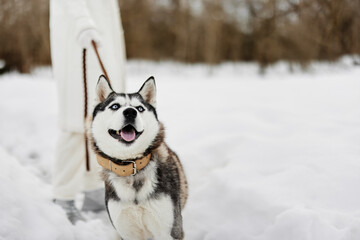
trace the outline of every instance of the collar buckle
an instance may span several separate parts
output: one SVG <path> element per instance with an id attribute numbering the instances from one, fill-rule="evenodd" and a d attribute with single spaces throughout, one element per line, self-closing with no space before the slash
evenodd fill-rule
<path id="1" fill-rule="evenodd" d="M 132 163 L 133 165 L 133 172 L 132 176 L 136 175 L 137 173 L 136 162 L 134 161 L 128 160 L 130 161 L 122 161 L 125 163 Z"/>

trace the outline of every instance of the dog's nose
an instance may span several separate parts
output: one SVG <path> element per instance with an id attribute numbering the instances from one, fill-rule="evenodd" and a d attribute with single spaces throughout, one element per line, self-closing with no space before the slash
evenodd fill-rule
<path id="1" fill-rule="evenodd" d="M 137 115 L 137 111 L 135 109 L 131 108 L 128 108 L 124 110 L 123 114 L 126 118 L 131 119 L 135 119 Z"/>

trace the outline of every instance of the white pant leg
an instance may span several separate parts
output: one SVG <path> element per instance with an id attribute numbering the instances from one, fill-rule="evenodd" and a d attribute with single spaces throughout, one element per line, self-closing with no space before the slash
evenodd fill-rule
<path id="1" fill-rule="evenodd" d="M 90 147 L 89 146 L 90 164 L 90 171 L 86 172 L 85 155 L 85 141 L 84 134 L 82 133 L 69 132 L 61 131 L 57 143 L 55 161 L 53 171 L 53 194 L 55 199 L 66 200 L 74 200 L 76 195 L 77 194 L 84 190 L 87 191 L 98 189 L 104 186 L 100 178 L 99 171 L 100 168 L 96 162 L 96 159 Z"/>

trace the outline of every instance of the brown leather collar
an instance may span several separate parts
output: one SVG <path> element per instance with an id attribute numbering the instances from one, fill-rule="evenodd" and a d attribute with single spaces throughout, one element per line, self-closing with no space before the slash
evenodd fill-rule
<path id="1" fill-rule="evenodd" d="M 123 177 L 127 176 L 134 175 L 140 170 L 146 167 L 150 160 L 151 156 L 151 153 L 146 156 L 140 159 L 127 161 L 122 161 L 125 163 L 129 163 L 131 164 L 124 165 L 120 165 L 115 163 L 110 160 L 103 157 L 97 154 L 96 156 L 99 164 L 100 165 L 106 169 L 107 169 L 113 172 L 118 175 Z"/>

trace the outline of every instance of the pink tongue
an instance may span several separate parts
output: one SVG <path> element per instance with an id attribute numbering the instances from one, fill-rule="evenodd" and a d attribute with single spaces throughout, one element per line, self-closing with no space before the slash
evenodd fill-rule
<path id="1" fill-rule="evenodd" d="M 126 142 L 130 142 L 134 140 L 135 138 L 135 130 L 133 129 L 129 130 L 131 131 L 126 131 L 126 132 L 122 130 L 120 133 L 123 140 L 128 141 Z"/>

